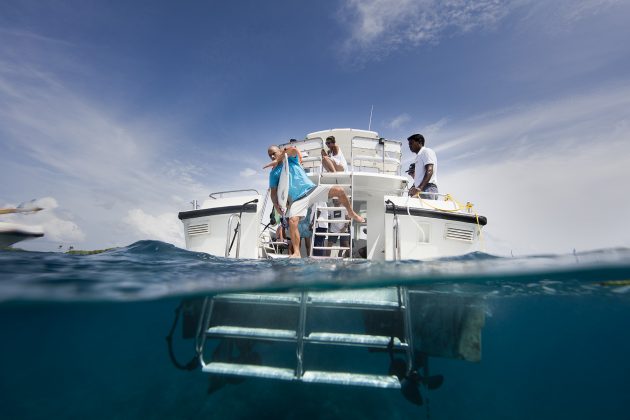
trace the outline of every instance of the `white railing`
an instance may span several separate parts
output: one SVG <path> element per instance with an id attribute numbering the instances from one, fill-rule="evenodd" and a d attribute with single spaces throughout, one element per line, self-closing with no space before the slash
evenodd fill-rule
<path id="1" fill-rule="evenodd" d="M 402 142 L 380 138 L 379 139 L 364 137 L 354 137 L 351 139 L 350 150 L 349 171 L 360 172 L 371 172 L 389 174 L 400 175 L 400 169 L 402 153 Z M 302 165 L 307 173 L 322 173 L 322 157 L 321 153 L 324 148 L 324 140 L 320 137 L 303 140 L 299 140 L 279 145 L 279 147 L 292 146 L 297 148 L 300 152 L 302 156 Z"/>
<path id="2" fill-rule="evenodd" d="M 402 152 L 402 144 L 397 141 L 382 139 L 384 138 L 377 139 L 362 137 L 354 137 L 351 141 L 351 161 L 350 163 L 355 171 L 364 171 L 400 175 L 400 168 Z"/>

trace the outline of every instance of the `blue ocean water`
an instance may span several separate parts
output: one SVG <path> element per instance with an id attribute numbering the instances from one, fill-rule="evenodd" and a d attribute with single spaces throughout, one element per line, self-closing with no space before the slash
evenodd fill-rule
<path id="1" fill-rule="evenodd" d="M 339 262 L 230 260 L 182 250 L 161 242 L 145 241 L 95 255 L 0 251 L 0 419 L 61 418 L 327 418 L 538 419 L 629 419 L 626 401 L 630 385 L 630 249 L 610 249 L 585 253 L 504 258 L 481 254 L 424 262 Z M 197 370 L 183 372 L 172 365 L 165 341 L 180 301 L 226 291 L 283 291 L 304 288 L 323 290 L 403 285 L 419 289 L 427 296 L 477 298 L 483 305 L 482 355 L 480 363 L 431 357 L 431 372 L 443 375 L 444 385 L 432 391 L 424 390 L 425 404 L 419 408 L 402 397 L 401 391 L 253 379 L 227 384 L 208 394 L 209 376 Z M 180 361 L 188 361 L 194 352 L 194 343 L 181 337 L 178 326 L 173 349 Z"/>

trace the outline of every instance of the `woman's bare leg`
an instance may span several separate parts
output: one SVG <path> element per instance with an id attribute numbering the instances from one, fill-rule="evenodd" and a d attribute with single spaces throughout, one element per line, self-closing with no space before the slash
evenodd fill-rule
<path id="1" fill-rule="evenodd" d="M 328 156 L 322 158 L 322 164 L 326 170 L 326 171 L 331 172 L 335 172 L 337 171 L 334 163 Z"/>
<path id="2" fill-rule="evenodd" d="M 335 172 L 345 172 L 345 168 L 341 165 L 333 161 L 332 162 L 336 170 Z"/>

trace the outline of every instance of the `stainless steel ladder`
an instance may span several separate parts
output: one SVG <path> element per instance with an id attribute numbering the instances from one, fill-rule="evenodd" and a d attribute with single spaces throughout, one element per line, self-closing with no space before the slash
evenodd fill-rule
<path id="1" fill-rule="evenodd" d="M 414 360 L 411 321 L 408 303 L 408 291 L 403 286 L 355 291 L 308 292 L 288 293 L 248 293 L 220 294 L 205 299 L 200 319 L 196 346 L 203 372 L 219 375 L 231 375 L 319 383 L 365 386 L 383 388 L 400 388 L 401 384 L 398 376 L 391 374 L 378 374 L 349 371 L 342 372 L 306 368 L 305 348 L 310 345 L 327 346 L 350 346 L 382 349 L 405 353 L 408 373 Z M 250 364 L 237 361 L 213 360 L 206 362 L 204 352 L 208 339 L 231 340 L 248 340 L 252 343 L 263 342 L 282 342 L 295 344 L 295 360 L 288 366 L 280 367 L 262 364 Z M 404 325 L 394 325 L 400 336 L 371 334 L 364 325 L 362 330 L 352 332 L 324 331 L 314 325 L 308 326 L 309 313 L 316 308 L 325 311 L 361 310 L 382 316 L 390 316 L 392 323 L 400 322 Z M 274 307 L 282 311 L 283 316 L 277 319 L 274 325 L 252 325 L 247 321 L 226 317 L 225 313 L 252 314 L 255 309 L 262 310 Z M 297 313 L 294 328 L 287 328 L 287 307 L 292 307 Z"/>
<path id="2" fill-rule="evenodd" d="M 318 217 L 318 210 L 325 210 L 331 211 L 340 210 L 345 210 L 345 207 L 319 206 L 316 205 L 314 210 L 313 235 L 309 252 L 309 257 L 314 258 L 326 259 L 331 258 L 343 258 L 345 251 L 348 251 L 348 257 L 352 258 L 353 250 L 353 236 L 354 226 L 353 219 L 347 220 L 330 219 L 330 217 L 324 219 Z M 319 173 L 319 185 L 322 185 L 322 180 L 335 180 L 332 183 L 324 182 L 323 185 L 332 185 L 339 186 L 345 189 L 349 189 L 348 197 L 350 201 L 350 205 L 354 210 L 354 196 L 353 192 L 354 182 L 354 172 L 344 173 Z M 330 236 L 349 237 L 349 247 L 335 246 L 314 246 L 315 236 L 323 236 L 327 239 Z M 317 222 L 340 223 L 349 224 L 348 233 L 316 232 Z M 319 256 L 314 255 L 314 250 L 322 250 L 325 254 L 327 251 L 329 255 Z M 338 183 L 339 178 L 349 178 L 349 183 Z M 333 256 L 332 251 L 339 251 L 338 255 Z"/>

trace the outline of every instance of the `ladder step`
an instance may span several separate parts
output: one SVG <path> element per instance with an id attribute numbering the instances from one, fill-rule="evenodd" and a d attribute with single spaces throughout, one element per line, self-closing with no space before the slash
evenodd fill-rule
<path id="1" fill-rule="evenodd" d="M 344 307 L 366 309 L 386 309 L 395 310 L 399 308 L 397 289 L 393 288 L 365 289 L 364 290 L 344 291 L 345 290 L 326 292 L 309 292 L 308 296 L 309 300 L 309 304 L 322 307 Z"/>
<path id="2" fill-rule="evenodd" d="M 303 374 L 302 381 L 312 383 L 320 383 L 346 385 L 362 386 L 382 388 L 393 388 L 398 389 L 401 387 L 397 376 L 375 375 L 361 374 L 342 372 L 310 371 L 307 371 Z"/>
<path id="3" fill-rule="evenodd" d="M 371 347 L 378 347 L 387 348 L 390 342 L 391 337 L 385 336 L 379 336 L 359 334 L 333 333 L 327 332 L 311 332 L 306 339 L 309 342 L 323 344 L 330 344 L 351 345 Z M 393 348 L 406 348 L 407 344 L 400 341 L 396 336 L 393 341 Z"/>
<path id="4" fill-rule="evenodd" d="M 345 210 L 345 207 L 339 206 L 318 206 L 318 209 L 327 210 L 334 210 L 332 211 L 339 210 Z"/>
<path id="5" fill-rule="evenodd" d="M 349 247 L 333 246 L 326 247 L 326 246 L 319 247 L 313 246 L 313 249 L 316 250 L 347 250 L 351 249 Z"/>
<path id="6" fill-rule="evenodd" d="M 338 256 L 311 256 L 308 258 L 319 259 L 329 259 L 327 260 L 336 259 L 344 259 L 344 257 Z"/>
<path id="7" fill-rule="evenodd" d="M 328 232 L 324 232 L 318 233 L 320 232 L 314 232 L 313 234 L 317 236 L 350 236 L 350 233 L 340 233 Z"/>
<path id="8" fill-rule="evenodd" d="M 201 370 L 206 373 L 243 376 L 288 380 L 295 380 L 295 373 L 293 369 L 271 367 L 265 366 L 238 364 L 230 363 L 213 362 L 206 365 Z"/>
<path id="9" fill-rule="evenodd" d="M 342 219 L 328 219 L 318 218 L 314 220 L 317 222 L 321 222 L 340 223 L 350 223 L 351 221 L 352 220 Z"/>
<path id="10" fill-rule="evenodd" d="M 296 340 L 297 335 L 295 330 L 256 328 L 229 326 L 215 326 L 210 328 L 206 332 L 206 334 L 214 336 L 251 338 L 288 341 Z"/>
<path id="11" fill-rule="evenodd" d="M 273 294 L 267 293 L 256 294 L 252 293 L 229 293 L 225 294 L 214 295 L 215 300 L 231 302 L 252 303 L 281 304 L 290 305 L 299 304 L 301 299 L 299 294 L 284 293 L 282 294 L 277 293 Z"/>

